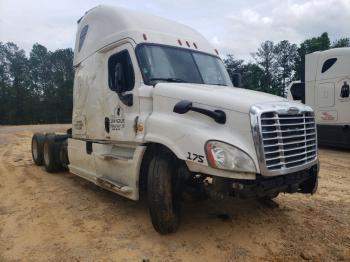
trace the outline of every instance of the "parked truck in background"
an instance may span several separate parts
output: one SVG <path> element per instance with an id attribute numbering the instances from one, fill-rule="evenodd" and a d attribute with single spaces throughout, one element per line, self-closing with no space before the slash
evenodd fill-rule
<path id="1" fill-rule="evenodd" d="M 32 141 L 32 153 L 34 162 L 38 165 L 44 165 L 48 172 L 55 172 L 63 168 L 102 187 L 133 200 L 138 200 L 142 195 L 147 197 L 153 227 L 160 233 L 164 234 L 176 231 L 179 225 L 182 194 L 187 193 L 238 197 L 275 198 L 280 192 L 312 194 L 316 191 L 318 174 L 317 138 L 313 110 L 308 106 L 279 97 L 234 87 L 218 53 L 202 35 L 187 26 L 165 19 L 133 11 L 105 6 L 99 6 L 89 11 L 79 20 L 74 53 L 75 78 L 74 83 L 72 127 L 66 134 L 34 134 Z"/>
<path id="2" fill-rule="evenodd" d="M 305 55 L 305 68 L 302 80 L 293 82 L 287 87 L 287 98 L 291 100 L 295 100 L 303 103 L 313 108 L 317 126 L 319 144 L 324 145 L 343 147 L 350 148 L 350 99 L 349 95 L 350 83 L 350 48 L 337 48 Z"/>

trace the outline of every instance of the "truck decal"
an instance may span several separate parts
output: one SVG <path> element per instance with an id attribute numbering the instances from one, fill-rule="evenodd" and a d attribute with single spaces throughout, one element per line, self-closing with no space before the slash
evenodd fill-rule
<path id="1" fill-rule="evenodd" d="M 338 98 L 339 102 L 349 102 L 350 100 L 350 92 L 349 79 L 347 78 L 345 79 L 343 79 L 337 83 L 339 83 L 340 93 L 339 91 L 339 96 Z"/>
<path id="2" fill-rule="evenodd" d="M 110 117 L 110 127 L 111 131 L 117 131 L 121 130 L 125 128 L 125 119 L 124 112 L 123 108 L 119 107 L 116 107 L 114 110 L 113 114 Z"/>
<path id="3" fill-rule="evenodd" d="M 337 120 L 337 111 L 320 111 L 318 115 L 318 119 L 322 121 L 330 121 L 332 122 Z"/>
<path id="4" fill-rule="evenodd" d="M 344 83 L 342 87 L 341 88 L 341 92 L 340 96 L 343 98 L 348 98 L 349 96 L 349 88 L 350 90 L 349 85 L 345 80 Z"/>

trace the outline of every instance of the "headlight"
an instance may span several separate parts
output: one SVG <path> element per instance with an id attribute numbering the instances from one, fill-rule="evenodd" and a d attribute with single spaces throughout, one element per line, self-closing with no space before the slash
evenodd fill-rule
<path id="1" fill-rule="evenodd" d="M 255 173 L 256 171 L 255 165 L 253 161 L 246 153 L 239 149 L 231 145 L 222 142 L 216 141 L 208 141 L 206 144 L 206 152 L 208 161 L 211 167 L 215 168 L 235 171 L 246 172 L 251 172 Z"/>

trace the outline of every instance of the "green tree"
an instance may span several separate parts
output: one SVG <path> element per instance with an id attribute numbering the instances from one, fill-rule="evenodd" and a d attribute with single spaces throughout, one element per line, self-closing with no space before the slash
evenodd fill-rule
<path id="1" fill-rule="evenodd" d="M 72 49 L 60 49 L 53 52 L 48 51 L 47 48 L 37 43 L 33 45 L 29 59 L 30 65 L 31 87 L 35 95 L 35 105 L 34 105 L 36 113 L 35 117 L 37 122 L 47 123 L 70 122 L 72 109 L 72 96 L 74 72 L 73 69 L 73 53 Z"/>
<path id="2" fill-rule="evenodd" d="M 261 80 L 264 76 L 264 72 L 257 64 L 251 63 L 249 63 L 243 66 L 242 79 L 243 87 L 245 88 L 259 91 L 263 91 L 265 89 L 263 88 Z"/>
<path id="3" fill-rule="evenodd" d="M 346 47 L 350 47 L 350 39 L 348 38 L 342 38 L 335 40 L 332 44 L 332 48 Z"/>
<path id="4" fill-rule="evenodd" d="M 56 90 L 55 107 L 61 109 L 55 111 L 56 122 L 70 122 L 71 120 L 72 109 L 73 93 L 74 69 L 73 71 L 73 49 L 59 49 L 52 53 L 50 58 L 50 62 L 52 66 L 52 75 L 53 85 Z"/>
<path id="5" fill-rule="evenodd" d="M 28 61 L 25 55 L 24 50 L 18 48 L 18 46 L 13 43 L 7 43 L 2 47 L 3 51 L 3 56 L 2 60 L 5 61 L 5 69 L 1 70 L 5 72 L 5 77 L 8 81 L 5 87 L 6 92 L 4 97 L 5 101 L 5 112 L 3 120 L 0 122 L 8 123 L 12 123 L 19 124 L 31 121 L 31 112 L 25 109 L 31 104 L 30 97 L 31 99 L 29 84 L 28 69 Z"/>
<path id="6" fill-rule="evenodd" d="M 330 40 L 327 32 L 323 32 L 320 37 L 314 37 L 310 39 L 305 40 L 301 45 L 301 48 L 305 50 L 305 54 L 308 54 L 317 51 L 321 51 L 329 49 L 331 47 L 330 42 Z"/>
<path id="7" fill-rule="evenodd" d="M 314 37 L 310 39 L 305 40 L 300 46 L 298 50 L 298 55 L 295 60 L 295 62 L 294 69 L 296 73 L 294 78 L 296 79 L 300 79 L 304 81 L 305 59 L 305 55 L 313 52 L 326 50 L 330 48 L 331 47 L 330 42 L 330 40 L 327 32 L 323 32 L 320 37 Z"/>
<path id="8" fill-rule="evenodd" d="M 252 55 L 256 62 L 258 66 L 262 69 L 263 73 L 263 75 L 261 79 L 261 83 L 262 91 L 270 93 L 276 93 L 274 79 L 273 74 L 274 76 L 275 70 L 275 58 L 276 60 L 274 49 L 274 43 L 271 41 L 266 41 L 262 43 L 258 49 L 257 52 L 253 53 Z"/>
<path id="9" fill-rule="evenodd" d="M 238 59 L 235 58 L 234 55 L 230 54 L 228 54 L 226 58 L 223 59 L 223 61 L 231 77 L 232 77 L 231 74 L 234 73 L 242 73 L 244 60 Z"/>
<path id="10" fill-rule="evenodd" d="M 290 83 L 292 79 L 294 72 L 294 63 L 298 55 L 298 48 L 296 44 L 291 44 L 288 40 L 284 40 L 275 45 L 274 49 L 275 57 L 275 66 L 274 64 L 275 72 L 274 77 L 277 88 L 277 94 L 284 97 L 285 95 L 285 89 L 286 85 Z"/>
<path id="11" fill-rule="evenodd" d="M 257 65 L 253 63 L 244 64 L 244 60 L 235 58 L 234 55 L 230 54 L 227 57 L 223 59 L 223 61 L 232 80 L 233 74 L 238 73 L 242 75 L 242 87 L 244 88 L 258 90 L 262 90 L 261 79 L 263 76 L 263 72 L 261 68 Z"/>
<path id="12" fill-rule="evenodd" d="M 39 44 L 34 44 L 28 60 L 23 49 L 19 49 L 14 43 L 0 43 L 0 124 L 16 124 L 39 123 L 68 122 L 71 120 L 73 83 L 74 74 L 73 67 L 73 53 L 72 49 L 62 49 L 51 52 L 45 47 Z"/>
<path id="13" fill-rule="evenodd" d="M 8 115 L 7 114 L 9 98 L 10 87 L 9 62 L 7 58 L 6 45 L 1 42 L 0 43 L 0 124 L 3 124 L 7 122 Z"/>
<path id="14" fill-rule="evenodd" d="M 53 86 L 52 75 L 52 66 L 50 60 L 51 53 L 47 49 L 47 48 L 37 43 L 33 45 L 33 46 L 29 56 L 30 72 L 31 88 L 34 95 L 35 96 L 34 101 L 35 115 L 34 117 L 36 122 L 49 123 L 52 118 L 51 114 L 55 108 L 53 104 L 55 99 L 55 90 Z"/>
<path id="15" fill-rule="evenodd" d="M 229 54 L 227 56 L 223 61 L 225 65 L 229 75 L 233 83 L 234 83 L 233 78 L 234 80 L 234 75 L 238 73 L 239 74 L 243 75 L 244 65 L 244 60 L 238 59 L 237 59 L 233 56 L 235 55 Z"/>

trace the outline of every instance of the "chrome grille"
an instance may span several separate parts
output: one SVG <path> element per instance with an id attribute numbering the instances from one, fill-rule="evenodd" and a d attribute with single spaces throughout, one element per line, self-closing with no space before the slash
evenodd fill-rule
<path id="1" fill-rule="evenodd" d="M 313 161 L 317 158 L 317 139 L 315 122 L 313 112 L 305 112 L 294 114 L 282 114 L 275 112 L 263 112 L 260 116 L 260 128 L 263 150 L 264 159 L 267 170 L 274 171 L 301 166 Z"/>

